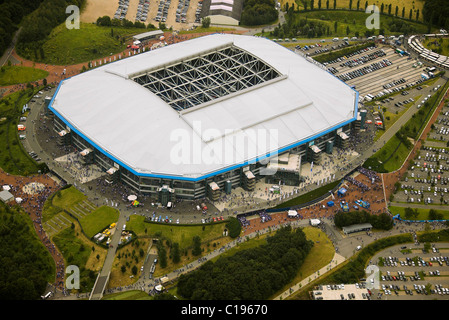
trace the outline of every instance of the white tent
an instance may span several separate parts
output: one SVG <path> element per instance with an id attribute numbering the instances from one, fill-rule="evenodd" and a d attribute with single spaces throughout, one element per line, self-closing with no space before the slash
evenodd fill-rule
<path id="1" fill-rule="evenodd" d="M 293 210 L 289 210 L 288 213 L 288 217 L 297 217 L 298 215 L 297 211 Z"/>
<path id="2" fill-rule="evenodd" d="M 129 195 L 128 198 L 129 201 L 133 201 L 137 199 L 137 196 L 135 195 Z"/>
<path id="3" fill-rule="evenodd" d="M 2 187 L 4 191 L 8 191 L 12 188 L 8 185 L 5 185 Z"/>
<path id="4" fill-rule="evenodd" d="M 22 198 L 18 197 L 14 199 L 16 200 L 15 201 L 20 204 L 23 200 Z"/>
<path id="5" fill-rule="evenodd" d="M 160 292 L 161 291 L 165 288 L 161 285 L 157 285 L 156 287 L 155 285 L 155 289 Z"/>
<path id="6" fill-rule="evenodd" d="M 315 226 L 317 226 L 321 223 L 319 219 L 310 219 L 310 225 Z"/>

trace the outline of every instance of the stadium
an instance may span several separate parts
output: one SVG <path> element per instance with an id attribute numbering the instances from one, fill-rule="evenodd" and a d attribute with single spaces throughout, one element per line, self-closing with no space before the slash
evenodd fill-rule
<path id="1" fill-rule="evenodd" d="M 316 64 L 268 39 L 243 35 L 213 34 L 167 46 L 113 62 L 61 81 L 48 106 L 61 145 L 73 145 L 82 156 L 86 164 L 95 164 L 107 173 L 107 181 L 124 183 L 137 193 L 158 195 L 162 203 L 176 199 L 198 199 L 206 197 L 216 201 L 222 192 L 230 193 L 233 187 L 241 187 L 247 190 L 254 190 L 256 181 L 263 180 L 268 183 L 282 182 L 295 185 L 301 180 L 300 172 L 301 162 L 319 162 L 321 152 L 331 153 L 334 147 L 344 148 L 351 130 L 358 119 L 358 92 Z"/>

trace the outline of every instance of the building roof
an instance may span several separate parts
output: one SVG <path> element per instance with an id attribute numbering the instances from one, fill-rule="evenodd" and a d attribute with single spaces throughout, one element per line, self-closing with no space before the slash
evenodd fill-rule
<path id="1" fill-rule="evenodd" d="M 361 224 L 356 224 L 348 226 L 342 228 L 344 233 L 349 233 L 361 231 L 361 230 L 372 229 L 372 225 L 368 223 L 363 223 Z"/>
<path id="2" fill-rule="evenodd" d="M 154 30 L 152 31 L 151 31 L 135 35 L 133 37 L 134 40 L 144 40 L 150 37 L 150 38 L 163 35 L 164 34 L 162 30 Z"/>
<path id="3" fill-rule="evenodd" d="M 249 162 L 262 159 L 272 152 L 281 152 L 356 120 L 358 93 L 328 72 L 291 51 L 268 39 L 243 35 L 214 34 L 182 42 L 137 55 L 108 64 L 70 78 L 61 82 L 49 108 L 73 130 L 106 155 L 135 174 L 147 176 L 170 177 L 176 176 L 181 179 L 196 180 L 244 165 Z M 217 90 L 209 93 L 209 100 L 197 101 L 187 108 L 174 108 L 173 99 L 195 100 L 190 96 L 202 90 L 206 92 L 209 86 Z M 151 83 L 160 86 L 158 91 L 173 90 L 178 92 L 163 99 L 158 92 L 147 87 Z M 222 52 L 226 48 L 233 48 L 239 52 L 238 57 Z M 190 81 L 182 72 L 188 68 L 196 75 Z M 219 87 L 211 84 L 220 80 L 227 92 L 218 93 Z M 264 67 L 271 76 L 263 78 Z M 165 75 L 154 80 L 157 72 Z M 203 87 L 199 89 L 200 79 L 204 80 Z M 175 85 L 167 84 L 177 78 Z M 138 81 L 143 78 L 148 77 L 147 81 Z"/>
<path id="4" fill-rule="evenodd" d="M 222 15 L 231 17 L 237 21 L 241 21 L 241 16 L 243 9 L 243 0 L 204 0 L 201 13 L 201 16 L 204 17 L 216 15 Z"/>
<path id="5" fill-rule="evenodd" d="M 14 197 L 9 191 L 3 190 L 5 191 L 0 191 L 0 200 L 3 202 L 7 202 L 15 198 Z"/>

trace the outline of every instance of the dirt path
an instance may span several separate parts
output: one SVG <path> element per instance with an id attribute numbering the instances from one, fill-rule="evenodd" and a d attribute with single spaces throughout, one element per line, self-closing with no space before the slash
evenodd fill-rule
<path id="1" fill-rule="evenodd" d="M 60 289 L 62 289 L 64 285 L 64 278 L 65 270 L 63 258 L 54 244 L 50 241 L 43 228 L 41 218 L 42 220 L 42 209 L 45 202 L 53 193 L 57 191 L 61 187 L 55 181 L 47 175 L 34 175 L 29 177 L 17 176 L 9 174 L 0 169 L 0 186 L 8 185 L 12 188 L 9 192 L 13 194 L 15 198 L 22 198 L 22 202 L 18 205 L 21 207 L 27 212 L 31 219 L 37 235 L 45 246 L 46 246 L 54 260 L 56 265 L 56 279 L 54 285 Z M 28 187 L 33 183 L 44 187 L 34 193 L 29 192 L 30 188 Z M 15 205 L 16 201 L 12 201 L 11 205 Z"/>

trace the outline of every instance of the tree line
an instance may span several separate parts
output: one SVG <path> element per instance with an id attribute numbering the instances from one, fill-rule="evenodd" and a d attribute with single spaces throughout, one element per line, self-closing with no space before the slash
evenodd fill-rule
<path id="1" fill-rule="evenodd" d="M 266 243 L 257 247 L 240 251 L 231 256 L 221 257 L 215 262 L 209 261 L 193 272 L 180 276 L 177 293 L 184 298 L 196 300 L 260 300 L 267 299 L 293 280 L 313 245 L 312 241 L 307 239 L 302 229 L 293 230 L 291 226 L 284 226 L 273 235 L 267 238 Z"/>
<path id="2" fill-rule="evenodd" d="M 444 29 L 449 30 L 449 6 L 447 0 L 426 0 L 423 7 L 423 20 L 431 26 L 433 25 Z"/>
<path id="3" fill-rule="evenodd" d="M 54 278 L 55 272 L 55 265 L 47 249 L 42 244 L 36 235 L 29 218 L 20 208 L 11 208 L 0 202 L 0 237 L 2 241 L 0 248 L 0 300 L 34 300 L 39 299 L 44 292 L 49 279 Z"/>
<path id="4" fill-rule="evenodd" d="M 340 228 L 351 225 L 357 224 L 370 223 L 375 229 L 390 230 L 393 226 L 393 221 L 391 217 L 388 213 L 375 214 L 371 214 L 368 212 L 363 210 L 361 211 L 345 212 L 341 211 L 337 212 L 334 217 L 334 221 L 336 226 Z"/>
<path id="5" fill-rule="evenodd" d="M 260 25 L 267 24 L 274 22 L 278 17 L 278 13 L 275 7 L 275 0 L 246 0 L 243 5 L 243 10 L 241 16 L 240 24 L 250 26 Z"/>
<path id="6" fill-rule="evenodd" d="M 44 0 L 0 0 L 0 56 L 4 53 L 6 49 L 12 41 L 14 33 L 16 32 L 20 23 L 24 17 L 39 7 L 40 3 Z"/>
<path id="7" fill-rule="evenodd" d="M 379 10 L 381 14 L 385 14 L 392 15 L 406 19 L 419 21 L 420 15 L 420 9 L 415 10 L 411 9 L 408 12 L 403 5 L 402 10 L 397 4 L 394 8 L 391 3 L 387 4 L 381 3 Z M 337 0 L 301 0 L 304 9 L 304 11 L 323 10 L 342 10 L 342 8 L 337 8 Z M 366 7 L 373 5 L 373 4 L 366 0 L 350 0 L 348 6 L 346 9 L 359 11 L 363 10 L 364 11 L 368 8 Z M 287 11 L 291 9 L 295 10 L 295 6 L 293 3 L 290 7 L 287 2 L 284 9 Z M 446 0 L 429 0 L 432 1 L 438 1 L 443 2 Z M 296 7 L 296 10 L 299 10 L 299 7 Z"/>
<path id="8" fill-rule="evenodd" d="M 64 22 L 69 16 L 66 12 L 66 8 L 70 5 L 76 5 L 81 10 L 86 0 L 41 0 L 41 2 L 37 9 L 25 17 L 22 22 L 22 29 L 18 39 L 17 52 L 28 59 L 33 55 L 37 57 L 39 52 L 42 57 L 42 46 L 49 35 L 54 28 Z"/>

